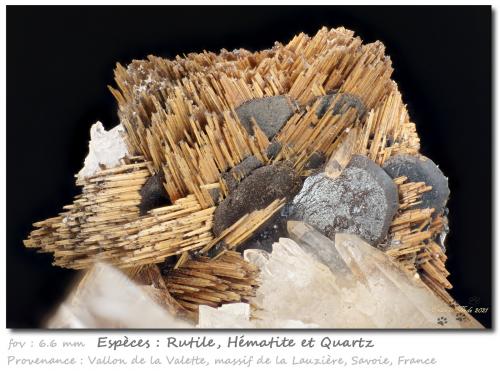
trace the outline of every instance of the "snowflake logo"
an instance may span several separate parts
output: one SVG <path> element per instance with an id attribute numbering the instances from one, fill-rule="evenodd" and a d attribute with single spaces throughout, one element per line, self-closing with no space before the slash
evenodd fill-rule
<path id="1" fill-rule="evenodd" d="M 446 317 L 442 316 L 437 318 L 437 324 L 441 325 L 442 326 L 443 326 L 448 323 L 448 321 Z"/>
<path id="2" fill-rule="evenodd" d="M 466 321 L 467 319 L 466 315 L 463 313 L 457 313 L 456 316 L 456 320 L 460 322 Z"/>

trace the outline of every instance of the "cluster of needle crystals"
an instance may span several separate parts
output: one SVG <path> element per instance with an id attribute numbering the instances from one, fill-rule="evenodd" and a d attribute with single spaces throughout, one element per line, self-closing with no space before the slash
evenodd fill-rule
<path id="1" fill-rule="evenodd" d="M 83 277 L 47 325 L 54 327 L 357 328 L 477 328 L 482 326 L 456 303 L 447 291 L 451 288 L 444 242 L 448 228 L 446 204 L 450 193 L 447 179 L 436 164 L 420 153 L 420 139 L 392 76 L 393 68 L 382 42 L 365 43 L 350 30 L 321 28 L 313 37 L 300 33 L 286 44 L 276 42 L 272 48 L 256 52 L 244 50 L 192 53 L 170 60 L 153 56 L 115 67 L 115 87 L 109 87 L 117 101 L 120 123 L 107 132 L 100 122 L 92 126 L 89 153 L 76 179 L 83 192 L 57 216 L 39 222 L 24 242 L 26 247 L 53 254 L 55 266 L 81 270 Z M 137 304 L 128 313 L 124 303 L 138 296 L 154 321 L 135 318 L 142 308 Z M 120 295 L 108 288 L 121 286 Z"/>

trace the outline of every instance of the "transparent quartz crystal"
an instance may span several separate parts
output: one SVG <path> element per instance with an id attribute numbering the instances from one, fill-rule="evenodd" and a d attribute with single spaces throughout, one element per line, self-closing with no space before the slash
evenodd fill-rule
<path id="1" fill-rule="evenodd" d="M 49 320 L 47 324 L 48 328 L 185 328 L 192 327 L 191 324 L 173 315 L 163 307 L 157 304 L 151 296 L 156 289 L 151 286 L 139 285 L 135 283 L 117 269 L 107 264 L 98 263 L 84 275 L 77 285 Z"/>
<path id="2" fill-rule="evenodd" d="M 255 314 L 256 327 L 276 327 L 280 324 L 298 322 L 310 327 L 339 328 L 482 328 L 480 324 L 470 316 L 449 306 L 433 293 L 420 279 L 417 275 L 410 276 L 404 271 L 384 253 L 368 244 L 358 236 L 347 234 L 336 234 L 334 242 L 303 222 L 290 221 L 288 225 L 290 238 L 282 238 L 273 245 L 273 252 L 269 254 L 259 250 L 245 250 L 245 258 L 261 268 L 261 284 L 253 303 L 258 309 Z"/>

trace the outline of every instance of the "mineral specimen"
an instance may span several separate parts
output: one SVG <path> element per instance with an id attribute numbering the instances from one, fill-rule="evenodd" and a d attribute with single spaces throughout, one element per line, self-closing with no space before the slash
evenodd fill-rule
<path id="1" fill-rule="evenodd" d="M 266 157 L 268 157 L 270 159 L 274 159 L 279 153 L 282 147 L 280 143 L 276 141 L 272 141 L 269 145 L 266 150 Z"/>
<path id="2" fill-rule="evenodd" d="M 296 221 L 288 221 L 287 226 L 290 238 L 291 238 L 299 244 L 303 250 L 319 262 L 327 266 L 334 273 L 339 275 L 346 274 L 352 274 L 338 252 L 335 247 L 334 241 L 319 233 L 311 226 L 302 222 Z"/>
<path id="3" fill-rule="evenodd" d="M 379 243 L 387 234 L 389 227 L 398 207 L 398 199 L 396 185 L 379 166 L 365 156 L 355 155 L 347 167 L 338 178 L 332 179 L 322 173 L 307 178 L 302 189 L 293 200 L 291 219 L 302 220 L 317 228 L 331 238 L 337 233 L 352 233 L 360 236 L 369 242 L 375 244 Z"/>
<path id="4" fill-rule="evenodd" d="M 84 162 L 84 166 L 78 174 L 79 180 L 92 175 L 102 168 L 111 168 L 120 164 L 120 160 L 129 155 L 129 152 L 126 144 L 125 135 L 125 130 L 122 125 L 118 125 L 107 132 L 100 121 L 91 126 L 90 135 L 91 139 L 89 143 L 89 152 Z"/>
<path id="5" fill-rule="evenodd" d="M 272 48 L 253 53 L 245 50 L 193 53 L 170 60 L 152 56 L 115 69 L 116 88 L 110 88 L 118 103 L 120 124 L 106 133 L 100 122 L 92 127 L 89 154 L 76 182 L 83 190 L 59 215 L 37 223 L 24 245 L 54 254 L 54 264 L 66 268 L 92 270 L 95 264 L 104 262 L 118 268 L 140 286 L 134 293 L 145 293 L 171 315 L 199 323 L 199 327 L 434 327 L 428 309 L 417 308 L 417 299 L 425 307 L 436 304 L 448 314 L 456 304 L 446 290 L 451 288 L 444 250 L 436 242 L 448 229 L 443 211 L 449 192 L 446 180 L 432 162 L 420 155 L 420 141 L 397 86 L 391 78 L 393 68 L 381 42 L 365 44 L 351 30 L 322 28 L 313 38 L 301 33 L 286 44 L 276 43 Z M 240 252 L 250 247 L 268 250 L 248 250 L 244 253 L 254 264 L 244 261 Z M 290 238 L 285 228 L 291 217 Z M 404 274 L 421 277 L 414 282 Z M 301 220 L 313 225 L 305 227 Z"/>
<path id="6" fill-rule="evenodd" d="M 250 134 L 254 135 L 253 124 L 253 119 L 257 125 L 258 124 L 267 137 L 271 138 L 276 134 L 292 115 L 294 111 L 294 108 L 288 96 L 273 96 L 262 98 L 249 100 L 236 108 L 236 112 L 241 123 Z"/>
<path id="7" fill-rule="evenodd" d="M 260 209 L 266 206 L 274 200 L 284 198 L 290 199 L 299 191 L 301 184 L 301 179 L 290 166 L 281 165 L 268 165 L 257 169 L 252 172 L 240 182 L 237 188 L 225 199 L 220 204 L 215 211 L 214 216 L 214 233 L 218 235 L 244 215 L 254 210 Z"/>
<path id="8" fill-rule="evenodd" d="M 225 182 L 229 191 L 230 192 L 234 191 L 239 183 L 243 178 L 247 176 L 254 170 L 263 165 L 255 156 L 250 156 L 245 158 L 242 162 L 234 167 L 228 172 L 221 175 L 221 177 Z"/>
<path id="9" fill-rule="evenodd" d="M 304 166 L 305 171 L 306 170 L 313 170 L 321 168 L 325 161 L 325 156 L 323 153 L 319 152 L 313 152 Z"/>
<path id="10" fill-rule="evenodd" d="M 423 182 L 433 189 L 423 195 L 421 207 L 428 208 L 434 208 L 437 214 L 441 214 L 445 207 L 449 197 L 450 191 L 448 185 L 448 180 L 432 160 L 422 156 L 397 155 L 389 158 L 384 164 L 384 169 L 391 177 L 396 178 L 401 176 L 405 176 L 412 182 Z"/>
<path id="11" fill-rule="evenodd" d="M 235 303 L 233 304 L 224 304 L 218 308 L 214 308 L 204 305 L 200 305 L 198 324 L 198 328 L 244 328 L 253 327 L 250 322 L 250 305 L 243 303 Z"/>
<path id="12" fill-rule="evenodd" d="M 168 205 L 169 201 L 164 188 L 163 183 L 163 175 L 160 171 L 159 173 L 153 175 L 145 182 L 140 191 L 141 198 L 141 202 L 139 206 L 140 211 L 140 215 L 145 215 L 149 210 L 157 208 Z"/>
<path id="13" fill-rule="evenodd" d="M 283 238 L 273 245 L 273 253 L 265 256 L 260 250 L 245 250 L 245 258 L 259 267 L 261 271 L 261 283 L 253 304 L 260 309 L 255 315 L 270 327 L 274 327 L 273 323 L 285 320 L 297 320 L 311 326 L 339 328 L 344 327 L 375 327 L 369 316 L 358 310 L 352 308 L 356 304 L 357 297 L 346 291 L 345 297 L 341 298 L 342 293 L 336 282 L 336 278 L 328 268 L 309 255 L 293 240 Z M 367 310 L 371 310 L 371 306 L 367 305 Z"/>
<path id="14" fill-rule="evenodd" d="M 218 308 L 214 308 L 204 305 L 200 305 L 200 313 L 197 328 L 222 328 L 226 329 L 239 328 L 287 328 L 291 329 L 308 328 L 318 328 L 317 324 L 306 324 L 301 321 L 297 320 L 275 319 L 271 320 L 267 319 L 251 319 L 251 306 L 246 303 L 235 303 L 233 304 L 225 304 Z"/>
<path id="15" fill-rule="evenodd" d="M 295 221 L 290 228 L 296 241 L 282 238 L 274 245 L 272 254 L 263 253 L 258 250 L 245 250 L 245 257 L 259 267 L 262 273 L 262 282 L 257 292 L 254 304 L 259 308 L 255 316 L 271 327 L 275 319 L 297 320 L 309 324 L 316 324 L 320 327 L 339 328 L 435 328 L 443 326 L 436 320 L 442 316 L 448 317 L 447 328 L 482 328 L 480 324 L 462 310 L 451 308 L 443 302 L 416 276 L 409 275 L 392 261 L 386 254 L 371 246 L 355 235 L 337 233 L 333 242 L 306 224 Z M 328 267 L 319 262 L 307 250 L 320 257 L 322 261 L 328 262 Z M 466 321 L 457 320 L 457 313 L 462 313 Z M 304 248 L 300 241 L 306 241 L 309 246 Z"/>
<path id="16" fill-rule="evenodd" d="M 337 178 L 341 174 L 344 169 L 349 163 L 352 157 L 355 152 L 355 147 L 357 143 L 358 136 L 358 132 L 357 128 L 353 128 L 346 134 L 345 138 L 339 145 L 332 154 L 325 167 L 324 171 L 327 176 L 333 179 Z"/>
<path id="17" fill-rule="evenodd" d="M 193 327 L 190 323 L 176 317 L 156 301 L 157 297 L 169 294 L 150 286 L 138 285 L 126 277 L 123 273 L 112 267 L 104 264 L 96 264 L 93 268 L 86 272 L 84 276 L 68 297 L 49 320 L 47 324 L 49 328 L 185 328 Z"/>
<path id="18" fill-rule="evenodd" d="M 321 98 L 320 104 L 316 111 L 317 116 L 321 117 L 326 113 L 329 108 L 334 115 L 346 113 L 348 109 L 353 108 L 357 111 L 357 114 L 360 118 L 366 114 L 366 108 L 361 100 L 357 97 L 353 95 L 346 93 L 332 93 L 325 96 Z M 334 102 L 333 107 L 331 107 L 333 102 Z"/>
<path id="19" fill-rule="evenodd" d="M 258 277 L 258 269 L 252 264 L 244 260 L 238 252 L 227 252 L 214 261 L 206 257 L 199 257 L 188 260 L 183 266 L 177 269 L 172 269 L 165 277 L 166 286 L 171 295 L 187 310 L 196 317 L 199 304 L 218 306 L 223 304 L 247 301 L 254 295 Z"/>

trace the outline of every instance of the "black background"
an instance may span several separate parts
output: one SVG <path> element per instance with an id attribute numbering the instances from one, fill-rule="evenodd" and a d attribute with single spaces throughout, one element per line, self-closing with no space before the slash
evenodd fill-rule
<path id="1" fill-rule="evenodd" d="M 331 27 L 344 26 L 355 31 L 365 42 L 382 41 L 392 59 L 395 70 L 393 77 L 398 84 L 421 137 L 422 152 L 434 160 L 449 178 L 452 193 L 450 201 L 451 229 L 448 240 L 448 267 L 454 287 L 451 293 L 461 305 L 491 306 L 492 238 L 492 211 L 491 32 L 491 7 L 135 7 L 9 7 L 7 12 L 7 326 L 11 328 L 38 327 L 65 293 L 74 272 L 51 266 L 52 257 L 24 249 L 22 242 L 31 229 L 31 223 L 56 215 L 79 191 L 74 185 L 73 175 L 81 168 L 86 153 L 90 125 L 100 119 L 108 130 L 117 123 L 116 104 L 106 85 L 113 84 L 113 69 L 116 62 L 126 63 L 153 54 L 171 58 L 178 54 L 194 51 L 244 48 L 255 50 L 271 47 L 276 39 L 285 43 L 300 31 L 313 35 L 322 25 Z M 475 316 L 487 327 L 491 326 L 491 307 L 488 314 Z"/>

